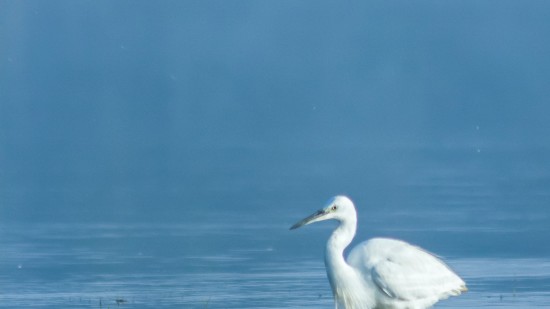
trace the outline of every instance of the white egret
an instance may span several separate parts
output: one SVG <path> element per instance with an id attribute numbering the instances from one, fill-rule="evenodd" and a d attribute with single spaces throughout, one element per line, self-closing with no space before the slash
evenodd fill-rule
<path id="1" fill-rule="evenodd" d="M 357 218 L 355 206 L 351 200 L 344 196 L 337 196 L 330 199 L 325 207 L 292 226 L 290 230 L 315 222 L 332 219 L 339 221 L 338 227 L 334 230 L 327 243 L 325 254 L 325 264 L 328 278 L 333 292 L 336 309 L 418 309 L 430 307 L 437 302 L 450 296 L 458 295 L 467 290 L 465 282 L 437 257 L 420 248 L 399 240 L 384 238 L 374 238 L 359 244 L 349 253 L 347 261 L 344 257 L 344 250 L 352 241 L 356 232 Z"/>

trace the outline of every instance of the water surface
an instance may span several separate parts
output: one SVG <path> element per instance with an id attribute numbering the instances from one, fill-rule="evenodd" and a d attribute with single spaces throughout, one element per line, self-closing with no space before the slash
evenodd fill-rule
<path id="1" fill-rule="evenodd" d="M 0 308 L 113 308 L 118 305 L 130 308 L 333 308 L 322 257 L 324 244 L 334 224 L 328 222 L 289 232 L 289 226 L 321 207 L 329 197 L 347 193 L 358 206 L 358 242 L 373 236 L 398 237 L 438 254 L 468 282 L 469 292 L 438 304 L 439 308 L 549 308 L 550 204 L 550 22 L 548 1 L 416 1 L 315 1 L 50 1 L 0 1 L 0 272 Z"/>

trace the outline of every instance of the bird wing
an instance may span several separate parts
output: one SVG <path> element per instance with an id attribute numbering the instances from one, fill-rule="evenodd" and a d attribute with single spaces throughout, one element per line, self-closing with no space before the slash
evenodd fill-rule
<path id="1" fill-rule="evenodd" d="M 348 263 L 362 274 L 365 280 L 369 280 L 377 286 L 384 294 L 393 299 L 408 301 L 423 299 L 432 299 L 437 300 L 446 298 L 452 295 L 457 295 L 466 290 L 465 283 L 446 265 L 438 258 L 425 250 L 402 241 L 383 238 L 375 238 L 360 244 L 351 251 L 348 258 Z"/>

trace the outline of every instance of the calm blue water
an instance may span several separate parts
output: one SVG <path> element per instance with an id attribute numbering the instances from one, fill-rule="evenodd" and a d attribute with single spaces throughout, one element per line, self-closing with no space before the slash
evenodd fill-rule
<path id="1" fill-rule="evenodd" d="M 409 2 L 273 1 L 114 1 L 0 1 L 0 262 L 0 308 L 242 308 L 333 308 L 323 263 L 324 244 L 334 224 L 326 222 L 290 232 L 289 226 L 322 206 L 334 194 L 347 194 L 357 203 L 359 218 L 358 242 L 377 235 L 403 239 L 442 256 L 470 286 L 467 294 L 439 303 L 438 308 L 550 308 L 550 104 L 550 15 L 550 4 L 543 1 L 517 2 L 511 1 Z"/>
<path id="2" fill-rule="evenodd" d="M 88 308 L 115 307 L 116 299 L 124 299 L 129 308 L 332 308 L 332 301 L 322 262 L 322 242 L 328 233 L 327 226 L 313 226 L 307 230 L 291 234 L 283 223 L 274 218 L 256 223 L 234 216 L 228 216 L 226 222 L 181 224 L 118 223 L 114 224 L 38 224 L 34 225 L 10 224 L 2 228 L 1 302 L 12 308 Z M 510 249 L 500 249 L 507 253 L 470 252 L 476 237 L 486 239 L 512 239 L 520 234 L 548 233 L 548 227 L 543 230 L 526 226 L 519 231 L 469 225 L 432 229 L 432 225 L 402 228 L 392 223 L 388 229 L 371 221 L 380 219 L 398 221 L 403 214 L 394 212 L 374 216 L 370 221 L 382 235 L 408 235 L 428 247 L 438 248 L 448 262 L 468 283 L 470 290 L 467 294 L 441 303 L 440 308 L 474 308 L 487 307 L 510 308 L 538 308 L 550 305 L 550 258 L 526 252 L 514 252 L 516 243 L 509 241 Z M 442 215 L 427 215 L 424 220 L 433 224 L 447 217 Z M 447 245 L 431 238 L 450 239 Z M 484 246 L 501 248 L 489 241 Z M 282 221 L 288 221 L 288 215 L 278 216 Z"/>
<path id="3" fill-rule="evenodd" d="M 95 308 L 116 307 L 116 299 L 124 299 L 128 308 L 332 308 L 332 299 L 325 275 L 322 255 L 325 241 L 334 225 L 328 222 L 293 231 L 288 230 L 289 226 L 323 204 L 325 197 L 296 202 L 284 195 L 269 201 L 257 201 L 256 208 L 239 207 L 239 200 L 230 200 L 220 206 L 220 211 L 191 212 L 193 221 L 183 212 L 176 218 L 159 222 L 152 220 L 85 222 L 4 223 L 0 231 L 2 252 L 0 256 L 1 286 L 0 302 L 12 308 Z M 465 169 L 458 164 L 456 171 L 430 170 L 435 174 L 422 180 L 406 181 L 394 189 L 411 201 L 395 204 L 388 202 L 368 203 L 368 199 L 357 200 L 359 211 L 359 240 L 374 236 L 388 236 L 402 238 L 438 253 L 467 281 L 470 291 L 462 296 L 440 303 L 440 308 L 530 308 L 550 306 L 550 260 L 546 237 L 550 231 L 549 214 L 542 203 L 549 198 L 541 189 L 542 181 L 531 173 L 511 181 L 517 191 L 487 183 L 487 170 L 469 171 L 476 181 L 463 181 Z M 392 201 L 394 192 L 385 191 L 379 195 Z M 216 199 L 205 197 L 205 204 Z M 321 180 L 331 175 L 320 173 Z M 254 193 L 243 192 L 243 198 Z M 430 167 L 433 161 L 429 160 L 425 164 Z M 299 197 L 296 190 L 289 193 Z"/>

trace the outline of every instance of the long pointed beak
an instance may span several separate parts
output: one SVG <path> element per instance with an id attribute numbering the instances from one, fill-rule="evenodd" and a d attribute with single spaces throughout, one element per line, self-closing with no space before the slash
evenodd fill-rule
<path id="1" fill-rule="evenodd" d="M 320 220 L 317 220 L 326 214 L 327 213 L 323 210 L 319 210 L 311 215 L 293 225 L 294 226 L 290 227 L 290 230 L 296 229 L 300 227 Z"/>

